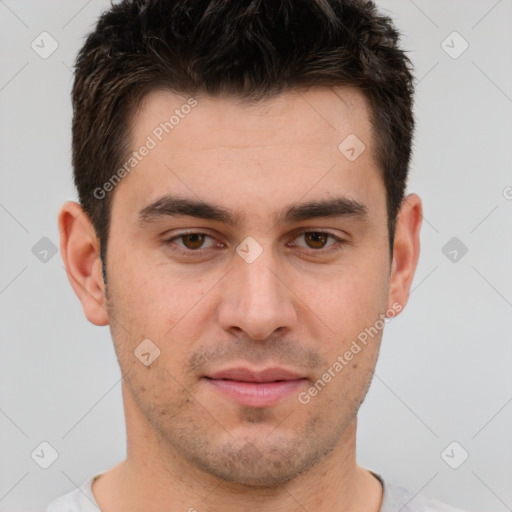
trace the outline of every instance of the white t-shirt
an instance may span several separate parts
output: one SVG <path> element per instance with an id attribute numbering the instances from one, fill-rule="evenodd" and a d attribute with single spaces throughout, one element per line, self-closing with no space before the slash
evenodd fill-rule
<path id="1" fill-rule="evenodd" d="M 435 500 L 427 498 L 422 495 L 416 495 L 412 492 L 402 487 L 390 484 L 384 481 L 381 476 L 371 471 L 380 481 L 383 487 L 383 499 L 380 512 L 465 512 L 460 509 L 456 508 Z M 108 470 L 105 470 L 90 477 L 78 488 L 58 498 L 50 503 L 47 507 L 46 512 L 97 512 L 101 510 L 94 497 L 92 491 L 92 486 L 93 480 Z"/>

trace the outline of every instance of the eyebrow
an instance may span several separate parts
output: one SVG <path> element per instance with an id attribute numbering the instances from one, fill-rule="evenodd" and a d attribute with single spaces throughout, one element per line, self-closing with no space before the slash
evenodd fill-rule
<path id="1" fill-rule="evenodd" d="M 235 212 L 229 208 L 199 200 L 194 200 L 170 195 L 166 195 L 140 210 L 138 216 L 138 224 L 142 226 L 165 217 L 186 216 L 223 223 L 232 226 L 237 225 L 245 215 Z M 322 200 L 315 200 L 303 203 L 293 203 L 280 212 L 274 213 L 272 217 L 275 225 L 302 221 L 322 217 L 357 217 L 364 220 L 368 215 L 368 208 L 358 201 L 343 196 L 330 199 Z"/>

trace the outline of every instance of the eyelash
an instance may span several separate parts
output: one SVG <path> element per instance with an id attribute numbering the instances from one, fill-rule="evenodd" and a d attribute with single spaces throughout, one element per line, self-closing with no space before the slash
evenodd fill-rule
<path id="1" fill-rule="evenodd" d="M 331 233 L 324 231 L 320 231 L 308 229 L 305 229 L 296 234 L 295 239 L 305 234 L 324 234 L 336 241 L 326 248 L 328 249 L 311 249 L 308 251 L 310 255 L 316 256 L 317 255 L 328 255 L 341 249 L 341 246 L 345 245 L 347 241 L 336 236 Z M 172 250 L 186 256 L 202 256 L 204 251 L 207 251 L 208 249 L 201 250 L 201 249 L 194 250 L 190 249 L 183 250 L 172 247 L 174 241 L 182 238 L 188 235 L 205 235 L 213 240 L 215 238 L 207 233 L 191 231 L 192 232 L 185 232 L 170 238 L 164 241 Z"/>

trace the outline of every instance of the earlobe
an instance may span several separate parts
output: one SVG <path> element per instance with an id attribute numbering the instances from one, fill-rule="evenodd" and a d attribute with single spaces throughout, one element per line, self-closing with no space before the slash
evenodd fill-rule
<path id="1" fill-rule="evenodd" d="M 90 322 L 101 327 L 108 324 L 108 319 L 99 252 L 99 243 L 94 229 L 88 217 L 77 202 L 67 202 L 62 206 L 58 216 L 58 223 L 60 234 L 60 249 L 67 275 L 71 285 L 82 305 L 84 313 Z"/>
<path id="2" fill-rule="evenodd" d="M 404 198 L 397 219 L 394 242 L 392 268 L 391 272 L 388 302 L 388 308 L 390 308 L 395 304 L 400 304 L 403 310 L 408 300 L 410 289 L 419 258 L 420 248 L 420 241 L 419 237 L 422 218 L 422 206 L 421 199 L 415 194 L 410 194 Z"/>

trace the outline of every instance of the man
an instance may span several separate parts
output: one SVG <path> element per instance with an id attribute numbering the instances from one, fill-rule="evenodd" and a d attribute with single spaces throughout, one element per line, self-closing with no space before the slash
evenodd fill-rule
<path id="1" fill-rule="evenodd" d="M 47 512 L 216 511 L 455 511 L 451 507 L 387 483 L 383 477 L 356 464 L 356 415 L 370 385 L 385 323 L 404 309 L 418 259 L 422 207 L 418 195 L 404 196 L 413 132 L 411 65 L 398 46 L 398 34 L 389 19 L 378 14 L 372 2 L 361 0 L 267 0 L 247 1 L 138 0 L 122 2 L 104 13 L 78 55 L 73 93 L 73 167 L 80 203 L 67 202 L 60 211 L 61 249 L 68 276 L 90 323 L 109 325 L 121 371 L 127 434 L 127 459 L 89 478 L 81 487 L 51 503 Z"/>

